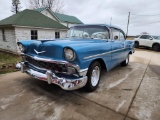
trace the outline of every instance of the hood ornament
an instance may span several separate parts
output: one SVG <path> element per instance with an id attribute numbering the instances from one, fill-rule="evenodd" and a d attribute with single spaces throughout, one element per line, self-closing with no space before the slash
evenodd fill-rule
<path id="1" fill-rule="evenodd" d="M 36 54 L 40 54 L 45 52 L 47 51 L 43 51 L 39 52 L 34 49 L 34 52 L 35 50 Z"/>

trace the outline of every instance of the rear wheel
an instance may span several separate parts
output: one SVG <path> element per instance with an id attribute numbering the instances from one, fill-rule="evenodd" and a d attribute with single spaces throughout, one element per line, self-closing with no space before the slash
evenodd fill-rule
<path id="1" fill-rule="evenodd" d="M 135 44 L 135 48 L 139 48 L 139 42 L 136 41 Z"/>
<path id="2" fill-rule="evenodd" d="M 160 51 L 160 44 L 154 44 L 152 48 L 154 51 Z"/>
<path id="3" fill-rule="evenodd" d="M 129 62 L 129 54 L 126 59 L 121 63 L 121 66 L 127 66 Z"/>
<path id="4" fill-rule="evenodd" d="M 96 62 L 93 62 L 89 68 L 88 73 L 87 72 L 88 79 L 87 83 L 85 87 L 88 92 L 91 92 L 95 90 L 98 86 L 100 80 L 101 70 L 101 66 L 99 62 L 95 61 Z"/>

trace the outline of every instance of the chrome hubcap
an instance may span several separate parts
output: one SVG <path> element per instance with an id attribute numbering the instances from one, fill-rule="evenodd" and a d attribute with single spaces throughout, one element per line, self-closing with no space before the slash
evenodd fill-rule
<path id="1" fill-rule="evenodd" d="M 157 44 L 156 46 L 155 44 L 154 49 L 157 50 L 158 48 Z"/>
<path id="2" fill-rule="evenodd" d="M 92 86 L 96 86 L 98 83 L 100 75 L 100 70 L 98 66 L 96 66 L 93 70 L 92 72 L 91 81 Z"/>

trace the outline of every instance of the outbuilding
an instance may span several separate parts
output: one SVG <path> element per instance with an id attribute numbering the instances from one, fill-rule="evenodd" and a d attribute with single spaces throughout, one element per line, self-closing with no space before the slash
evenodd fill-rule
<path id="1" fill-rule="evenodd" d="M 83 22 L 79 19 L 77 17 L 65 14 L 54 12 L 50 9 L 47 7 L 42 8 L 34 9 L 34 10 L 39 12 L 52 19 L 64 25 L 69 28 L 70 27 L 80 24 L 83 24 Z"/>
<path id="2" fill-rule="evenodd" d="M 66 32 L 67 34 L 68 27 L 67 27 L 52 19 L 46 16 L 39 12 L 34 10 L 29 10 L 27 9 L 23 11 L 19 13 L 18 13 L 0 21 L 0 49 L 6 50 L 9 51 L 16 53 L 18 52 L 17 41 L 22 40 L 40 40 L 49 39 L 62 38 L 66 37 Z"/>

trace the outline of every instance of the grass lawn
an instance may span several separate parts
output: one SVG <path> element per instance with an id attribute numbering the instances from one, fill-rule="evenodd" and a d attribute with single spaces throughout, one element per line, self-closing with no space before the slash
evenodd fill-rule
<path id="1" fill-rule="evenodd" d="M 0 74 L 2 74 L 10 72 L 16 71 L 15 66 L 16 63 L 21 61 L 21 57 L 13 54 L 0 51 L 0 70 Z M 3 66 L 7 66 L 8 65 L 13 65 L 8 68 L 1 68 Z"/>

